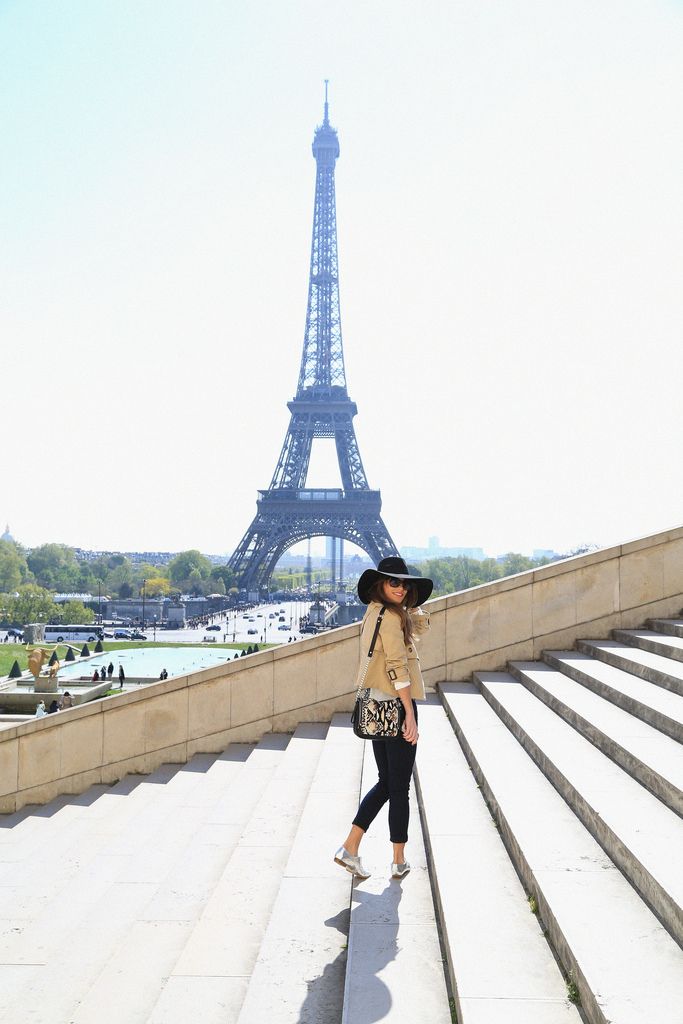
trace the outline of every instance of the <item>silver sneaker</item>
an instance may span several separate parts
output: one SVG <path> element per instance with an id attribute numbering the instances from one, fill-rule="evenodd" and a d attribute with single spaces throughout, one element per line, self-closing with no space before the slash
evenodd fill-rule
<path id="1" fill-rule="evenodd" d="M 411 869 L 409 862 L 399 863 L 401 864 L 393 862 L 391 866 L 391 877 L 394 879 L 399 880 L 409 873 Z"/>
<path id="2" fill-rule="evenodd" d="M 353 875 L 361 879 L 366 879 L 370 877 L 370 872 L 364 869 L 360 857 L 352 855 L 342 846 L 336 853 L 334 857 L 334 862 L 343 867 Z"/>

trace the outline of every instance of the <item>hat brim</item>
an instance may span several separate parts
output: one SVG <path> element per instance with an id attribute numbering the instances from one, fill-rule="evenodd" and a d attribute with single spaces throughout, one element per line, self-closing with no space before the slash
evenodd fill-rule
<path id="1" fill-rule="evenodd" d="M 385 573 L 375 569 L 367 569 L 362 574 L 358 581 L 357 589 L 358 597 L 363 604 L 367 604 L 371 601 L 370 591 L 375 582 L 379 579 L 400 579 L 413 584 L 417 590 L 417 598 L 415 608 L 427 601 L 433 591 L 433 583 L 431 579 L 393 572 Z"/>

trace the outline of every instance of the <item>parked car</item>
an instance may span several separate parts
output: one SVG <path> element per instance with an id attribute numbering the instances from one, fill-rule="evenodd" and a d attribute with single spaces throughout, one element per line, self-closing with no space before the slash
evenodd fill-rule
<path id="1" fill-rule="evenodd" d="M 213 624 L 206 627 L 207 631 L 213 631 L 220 632 L 222 627 L 218 624 Z"/>
<path id="2" fill-rule="evenodd" d="M 258 632 L 259 631 L 255 628 L 250 628 L 247 630 L 247 634 L 257 634 Z"/>
<path id="3" fill-rule="evenodd" d="M 7 631 L 7 636 L 19 639 L 21 641 L 23 641 L 23 637 L 24 635 L 22 630 L 15 628 L 9 628 Z"/>
<path id="4" fill-rule="evenodd" d="M 279 626 L 278 624 L 278 629 L 282 631 L 290 631 L 290 627 L 286 624 L 280 624 Z"/>
<path id="5" fill-rule="evenodd" d="M 306 633 L 310 634 L 311 633 L 319 633 L 318 627 L 314 624 L 308 624 L 301 627 L 300 631 L 302 634 Z"/>
<path id="6" fill-rule="evenodd" d="M 114 632 L 114 639 L 132 639 L 131 632 L 125 629 L 116 629 Z"/>
<path id="7" fill-rule="evenodd" d="M 112 639 L 115 635 L 111 632 L 104 631 L 103 635 L 105 639 Z"/>
<path id="8" fill-rule="evenodd" d="M 130 633 L 130 639 L 137 640 L 147 640 L 147 635 L 137 630 L 135 630 Z"/>

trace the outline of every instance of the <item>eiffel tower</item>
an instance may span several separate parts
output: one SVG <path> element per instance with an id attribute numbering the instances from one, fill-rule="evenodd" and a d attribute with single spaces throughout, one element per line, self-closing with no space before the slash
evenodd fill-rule
<path id="1" fill-rule="evenodd" d="M 258 492 L 257 514 L 230 559 L 242 589 L 254 591 L 267 584 L 281 555 L 293 544 L 314 536 L 341 538 L 361 548 L 377 563 L 381 558 L 399 553 L 381 517 L 381 491 L 369 489 L 352 422 L 358 408 L 347 393 L 342 342 L 339 291 L 334 167 L 340 151 L 336 130 L 329 123 L 326 81 L 323 123 L 315 131 L 312 149 L 317 167 L 308 299 L 303 350 L 296 397 L 287 404 L 292 417 L 269 488 Z M 343 488 L 313 489 L 305 488 L 313 439 L 334 438 Z"/>

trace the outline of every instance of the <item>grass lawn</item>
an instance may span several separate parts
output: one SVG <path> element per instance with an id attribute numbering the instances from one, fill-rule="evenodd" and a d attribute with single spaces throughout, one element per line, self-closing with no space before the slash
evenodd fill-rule
<path id="1" fill-rule="evenodd" d="M 103 641 L 104 652 L 128 649 L 135 647 L 164 647 L 195 647 L 222 648 L 239 651 L 245 650 L 255 645 L 244 643 L 214 643 L 204 644 L 196 642 L 192 643 L 172 643 L 160 641 Z M 16 658 L 22 671 L 28 669 L 28 655 L 26 646 L 21 644 L 8 643 L 0 645 L 0 678 L 8 675 Z M 59 660 L 64 663 L 68 648 L 64 645 L 56 645 Z M 259 650 L 279 645 L 273 644 L 259 644 Z M 51 651 L 55 645 L 45 643 L 39 645 Z M 74 648 L 81 649 L 83 644 L 73 644 Z M 88 645 L 92 655 L 94 652 L 94 645 Z"/>

